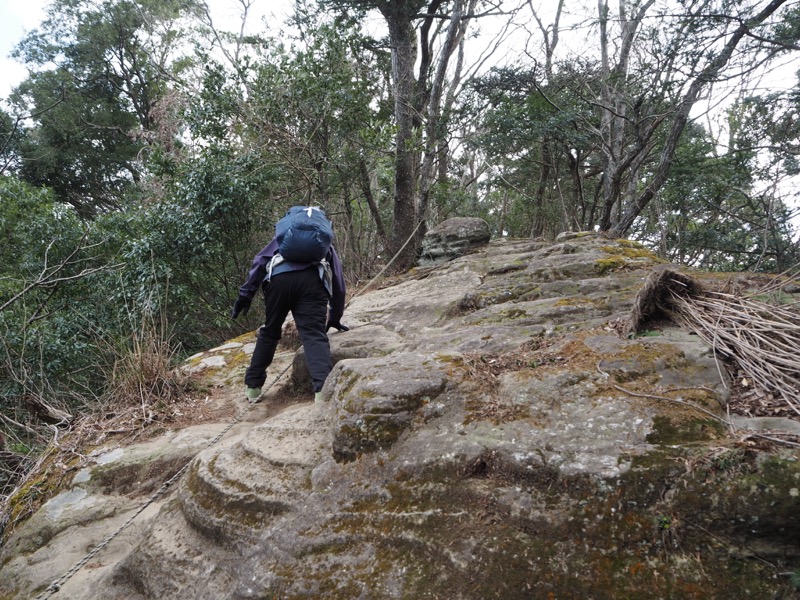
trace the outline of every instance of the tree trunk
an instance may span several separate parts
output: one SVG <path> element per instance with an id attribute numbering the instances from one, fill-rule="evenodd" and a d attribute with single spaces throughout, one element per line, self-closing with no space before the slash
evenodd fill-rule
<path id="1" fill-rule="evenodd" d="M 690 111 L 702 93 L 719 75 L 728 63 L 740 42 L 751 30 L 754 26 L 763 22 L 789 0 L 773 0 L 753 18 L 739 24 L 719 54 L 714 57 L 690 85 L 677 109 L 671 125 L 654 174 L 651 180 L 645 188 L 629 205 L 619 220 L 609 231 L 612 236 L 623 237 L 627 234 L 634 221 L 663 185 L 669 174 L 673 158 L 681 135 L 688 121 Z"/>
<path id="2" fill-rule="evenodd" d="M 550 174 L 551 159 L 549 149 L 548 142 L 544 139 L 540 148 L 541 152 L 540 171 L 534 197 L 533 218 L 530 233 L 530 238 L 537 238 L 544 235 L 546 224 L 546 220 L 544 212 L 545 202 Z"/>
<path id="3" fill-rule="evenodd" d="M 365 159 L 363 157 L 359 159 L 359 165 L 360 185 L 371 215 L 375 224 L 377 233 L 384 247 L 388 248 L 390 245 L 384 224 L 372 192 L 372 187 L 369 173 Z"/>
<path id="4" fill-rule="evenodd" d="M 598 0 L 601 52 L 601 86 L 602 108 L 601 133 L 603 140 L 604 165 L 603 190 L 604 201 L 600 227 L 603 231 L 610 229 L 620 220 L 623 208 L 623 178 L 633 157 L 624 155 L 627 144 L 625 127 L 628 120 L 627 92 L 626 87 L 630 61 L 630 56 L 638 29 L 646 13 L 654 3 L 654 0 L 646 0 L 639 8 L 634 4 L 635 14 L 629 17 L 627 13 L 628 6 L 625 0 L 620 0 L 619 11 L 619 21 L 621 29 L 621 40 L 617 63 L 611 69 L 608 51 L 608 34 L 607 29 L 609 8 L 607 0 Z"/>
<path id="5" fill-rule="evenodd" d="M 396 122 L 395 155 L 394 221 L 391 239 L 391 250 L 393 255 L 399 253 L 395 263 L 398 269 L 406 268 L 412 265 L 416 257 L 416 247 L 410 243 L 404 246 L 414 233 L 417 226 L 415 218 L 415 199 L 417 182 L 419 150 L 414 127 L 416 85 L 414 67 L 417 56 L 417 45 L 416 33 L 410 19 L 403 11 L 382 9 L 383 14 L 387 22 L 392 50 L 392 71 L 394 98 L 394 109 Z"/>
<path id="6" fill-rule="evenodd" d="M 441 117 L 443 112 L 451 107 L 455 97 L 453 93 L 448 94 L 443 104 L 446 74 L 451 56 L 461 46 L 470 18 L 473 14 L 477 0 L 455 0 L 450 16 L 450 20 L 445 41 L 441 49 L 427 105 L 427 112 L 425 151 L 420 172 L 420 189 L 419 200 L 416 211 L 418 221 L 425 219 L 430 200 L 430 194 L 436 175 L 435 163 L 442 153 L 443 141 Z M 459 52 L 459 59 L 451 86 L 451 90 L 459 84 L 463 63 L 463 53 Z M 419 231 L 420 240 L 425 231 Z"/>
<path id="7" fill-rule="evenodd" d="M 566 154 L 569 164 L 569 170 L 572 180 L 573 194 L 573 207 L 572 222 L 577 226 L 578 230 L 585 230 L 589 229 L 587 218 L 587 210 L 586 201 L 584 196 L 583 183 L 580 170 L 581 156 L 580 150 L 576 150 L 576 154 L 574 156 L 571 150 L 567 149 Z"/>

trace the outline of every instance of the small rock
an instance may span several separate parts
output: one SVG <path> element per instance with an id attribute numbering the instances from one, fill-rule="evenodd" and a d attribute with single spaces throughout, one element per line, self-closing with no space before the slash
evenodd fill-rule
<path id="1" fill-rule="evenodd" d="M 491 235 L 488 223 L 484 220 L 479 218 L 452 218 L 444 221 L 427 233 L 423 241 L 422 254 L 419 262 L 420 266 L 430 266 L 442 263 L 464 255 L 475 248 L 483 246 L 489 242 Z"/>

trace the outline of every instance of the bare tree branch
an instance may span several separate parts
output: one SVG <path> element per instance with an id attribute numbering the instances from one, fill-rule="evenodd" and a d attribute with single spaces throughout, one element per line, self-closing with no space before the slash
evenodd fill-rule
<path id="1" fill-rule="evenodd" d="M 92 249 L 101 245 L 99 242 L 87 245 L 83 245 L 88 235 L 88 230 L 68 255 L 55 265 L 49 265 L 49 252 L 57 240 L 52 240 L 46 248 L 43 267 L 38 275 L 21 290 L 0 306 L 0 313 L 21 299 L 32 290 L 36 288 L 48 288 L 63 283 L 80 279 L 99 272 L 114 270 L 122 267 L 123 263 L 84 268 L 80 272 L 69 275 L 59 275 L 64 269 L 86 261 L 86 258 L 76 258 L 79 252 Z"/>

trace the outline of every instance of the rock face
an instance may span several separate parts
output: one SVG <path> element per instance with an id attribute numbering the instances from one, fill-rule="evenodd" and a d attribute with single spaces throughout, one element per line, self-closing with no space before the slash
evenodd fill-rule
<path id="1" fill-rule="evenodd" d="M 485 220 L 478 218 L 455 217 L 444 221 L 434 228 L 427 232 L 423 240 L 421 257 L 419 262 L 420 266 L 427 266 L 436 265 L 461 256 L 488 243 L 491 236 L 489 226 Z"/>
<path id="2" fill-rule="evenodd" d="M 502 239 L 437 268 L 412 271 L 398 284 L 353 299 L 343 319 L 352 331 L 330 334 L 335 366 L 323 390 L 323 403 L 312 403 L 301 354 L 279 356 L 272 375 L 294 360 L 291 379 L 269 391 L 254 417 L 218 443 L 200 449 L 174 491 L 154 505 L 109 553 L 81 570 L 52 597 L 82 600 L 216 598 L 452 599 L 523 598 L 790 598 L 794 592 L 788 575 L 800 569 L 800 469 L 797 449 L 761 445 L 732 434 L 724 424 L 729 381 L 711 350 L 695 336 L 667 324 L 630 339 L 617 335 L 645 278 L 661 262 L 637 245 L 588 234 L 562 237 L 557 243 Z M 48 573 L 41 563 L 68 550 L 72 563 L 132 510 L 112 501 L 132 492 L 74 482 L 58 503 L 45 505 L 3 549 L 0 597 L 29 598 L 72 564 L 56 563 Z M 224 380 L 240 386 L 244 348 L 227 352 Z M 67 535 L 89 526 L 97 531 L 75 549 Z M 82 506 L 83 520 L 67 513 L 66 506 Z"/>

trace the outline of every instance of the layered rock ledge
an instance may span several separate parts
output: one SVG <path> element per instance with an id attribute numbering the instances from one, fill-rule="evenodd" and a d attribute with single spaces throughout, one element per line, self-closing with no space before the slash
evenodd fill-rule
<path id="1" fill-rule="evenodd" d="M 322 403 L 313 404 L 299 353 L 291 377 L 268 393 L 258 421 L 197 454 L 179 485 L 99 570 L 79 573 L 53 597 L 78 599 L 299 598 L 369 599 L 604 598 L 790 598 L 795 592 L 789 575 L 800 570 L 800 466 L 798 449 L 748 438 L 726 426 L 730 383 L 725 366 L 698 337 L 664 321 L 631 338 L 620 335 L 640 287 L 651 272 L 665 265 L 640 245 L 590 234 L 564 236 L 555 242 L 500 239 L 439 266 L 416 269 L 382 289 L 353 298 L 343 320 L 352 330 L 330 335 L 335 367 L 325 386 Z M 54 537 L 38 546 L 31 532 L 19 531 L 12 550 L 3 552 L 1 593 L 10 598 L 28 597 L 48 581 L 34 565 L 67 543 Z M 242 349 L 232 348 L 221 365 L 206 366 L 235 387 L 242 372 Z M 98 507 L 104 493 L 74 485 L 66 494 L 83 488 Z M 65 532 L 87 525 L 64 522 Z"/>

